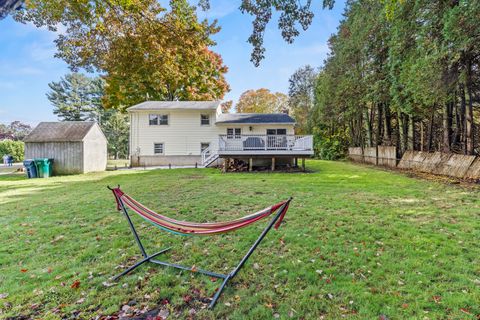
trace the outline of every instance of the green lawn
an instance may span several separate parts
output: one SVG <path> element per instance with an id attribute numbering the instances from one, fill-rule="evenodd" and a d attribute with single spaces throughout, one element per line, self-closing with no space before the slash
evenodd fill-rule
<path id="1" fill-rule="evenodd" d="M 266 319 L 277 317 L 284 319 L 337 319 L 343 316 L 354 319 L 408 319 L 476 319 L 480 313 L 480 192 L 476 189 L 419 180 L 400 174 L 340 162 L 310 161 L 306 165 L 314 173 L 237 173 L 223 174 L 214 169 L 189 169 L 138 171 L 117 171 L 28 181 L 22 176 L 0 176 L 0 222 L 2 226 L 0 253 L 0 318 L 22 315 L 32 318 L 59 319 L 63 317 L 88 319 L 117 312 L 130 301 L 136 309 L 163 308 L 172 319 L 193 317 L 201 319 Z M 211 297 L 219 284 L 208 277 L 152 265 L 142 266 L 113 286 L 109 286 L 109 278 L 140 257 L 125 220 L 115 209 L 113 197 L 106 187 L 120 184 L 124 190 L 148 206 L 178 218 L 197 221 L 226 220 L 243 215 L 292 196 L 294 200 L 281 228 L 272 231 L 224 293 L 214 311 L 205 310 L 205 298 Z M 134 217 L 150 251 L 173 245 L 174 249 L 162 257 L 188 265 L 228 273 L 258 235 L 266 221 L 227 235 L 210 237 L 179 237 L 162 232 Z"/>

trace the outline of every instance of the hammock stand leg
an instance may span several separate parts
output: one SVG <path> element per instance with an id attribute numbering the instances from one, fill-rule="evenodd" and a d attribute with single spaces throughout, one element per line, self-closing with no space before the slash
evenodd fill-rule
<path id="1" fill-rule="evenodd" d="M 216 292 L 208 308 L 212 310 L 229 280 L 233 278 L 240 270 L 251 255 L 278 220 L 282 214 L 288 207 L 291 198 L 279 208 L 277 213 L 269 223 L 233 271 L 227 275 L 213 272 L 201 269 L 196 269 L 194 270 L 190 267 L 172 263 L 160 261 L 152 258 L 172 248 L 169 247 L 154 254 L 149 256 L 146 252 L 125 206 L 122 200 L 118 196 L 117 198 L 118 202 L 129 224 L 131 230 L 144 258 L 112 279 L 116 280 L 122 276 L 127 274 L 146 262 L 150 262 L 156 264 L 175 268 L 196 273 L 200 273 L 209 276 L 224 279 L 218 290 Z"/>
<path id="2" fill-rule="evenodd" d="M 280 207 L 277 213 L 269 223 L 242 259 L 234 270 L 224 278 L 224 281 L 215 294 L 208 308 L 212 309 L 215 305 L 226 285 L 229 280 L 235 277 L 240 270 L 264 238 L 278 220 L 282 214 L 288 207 L 288 205 L 291 200 L 291 197 L 285 204 Z"/>
<path id="3" fill-rule="evenodd" d="M 175 268 L 179 269 L 193 272 L 197 272 L 209 276 L 224 279 L 228 276 L 223 274 L 207 271 L 208 270 L 198 269 L 193 270 L 189 267 L 153 259 L 155 257 L 171 249 L 171 247 L 162 250 L 158 252 L 151 255 L 148 255 L 142 243 L 128 212 L 123 202 L 120 198 L 117 198 L 118 202 L 120 206 L 121 210 L 126 218 L 132 233 L 139 248 L 144 258 L 125 270 L 120 274 L 114 277 L 112 281 L 115 281 L 120 278 L 120 277 L 129 273 L 141 265 L 146 262 L 150 262 L 156 264 Z"/>
<path id="4" fill-rule="evenodd" d="M 148 255 L 142 243 L 127 211 L 121 199 L 118 199 L 121 208 L 123 213 L 127 220 L 130 228 L 138 246 L 144 258 L 125 270 L 120 274 L 114 277 L 113 280 L 114 281 L 118 280 L 121 277 L 127 274 L 135 269 L 144 263 L 161 254 L 171 249 L 171 247 L 165 248 L 158 252 L 151 255 Z"/>

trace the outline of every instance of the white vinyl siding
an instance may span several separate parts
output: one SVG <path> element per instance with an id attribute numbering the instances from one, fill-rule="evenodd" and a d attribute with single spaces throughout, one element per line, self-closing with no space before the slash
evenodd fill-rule
<path id="1" fill-rule="evenodd" d="M 210 119 L 215 119 L 215 110 L 208 111 L 204 110 L 168 110 L 168 125 L 149 125 L 149 114 L 167 114 L 166 110 L 153 111 L 131 112 L 131 155 L 151 156 L 155 155 L 153 145 L 160 142 L 164 143 L 164 151 L 163 155 L 167 156 L 174 155 L 200 155 L 200 147 L 201 143 L 210 142 L 217 138 L 221 133 L 211 120 L 211 125 L 201 125 L 201 114 L 210 114 Z"/>

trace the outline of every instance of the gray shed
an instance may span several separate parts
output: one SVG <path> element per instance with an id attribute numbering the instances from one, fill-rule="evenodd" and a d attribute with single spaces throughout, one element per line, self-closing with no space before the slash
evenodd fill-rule
<path id="1" fill-rule="evenodd" d="M 25 145 L 25 159 L 42 158 L 53 158 L 53 174 L 66 174 L 83 173 L 95 171 L 105 171 L 107 162 L 107 141 L 101 129 L 97 123 L 93 122 L 83 122 L 72 121 L 68 122 L 42 122 L 24 139 Z"/>

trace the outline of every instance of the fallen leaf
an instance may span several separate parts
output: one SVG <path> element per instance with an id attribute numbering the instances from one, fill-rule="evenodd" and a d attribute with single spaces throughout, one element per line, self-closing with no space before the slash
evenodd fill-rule
<path id="1" fill-rule="evenodd" d="M 439 302 L 440 304 L 441 298 L 442 300 L 441 296 L 434 296 L 431 298 L 435 301 L 434 302 L 438 304 Z"/>
<path id="2" fill-rule="evenodd" d="M 20 271 L 23 273 L 25 273 L 29 270 L 27 269 L 22 269 Z"/>
<path id="3" fill-rule="evenodd" d="M 193 272 L 197 272 L 197 268 L 194 264 L 191 268 L 192 273 Z"/>
<path id="4" fill-rule="evenodd" d="M 76 304 L 80 304 L 84 303 L 85 299 L 86 298 L 82 298 L 78 300 L 77 299 Z"/>
<path id="5" fill-rule="evenodd" d="M 260 267 L 258 263 L 254 263 L 253 268 L 256 270 L 260 269 Z"/>
<path id="6" fill-rule="evenodd" d="M 407 303 L 403 303 L 402 306 L 403 309 L 407 309 L 409 305 Z"/>
<path id="7" fill-rule="evenodd" d="M 75 280 L 71 285 L 70 287 L 74 289 L 79 288 L 80 284 L 80 281 L 79 280 Z"/>
<path id="8" fill-rule="evenodd" d="M 60 235 L 56 237 L 51 241 L 51 243 L 55 243 L 63 239 L 65 237 L 62 235 Z"/>
<path id="9" fill-rule="evenodd" d="M 460 308 L 460 311 L 467 314 L 471 315 L 472 313 L 471 314 L 469 310 L 464 308 Z"/>
<path id="10" fill-rule="evenodd" d="M 108 287 L 110 287 L 114 285 L 113 283 L 108 282 L 104 281 L 106 282 L 102 282 L 103 286 Z"/>
<path id="11" fill-rule="evenodd" d="M 8 297 L 9 294 L 7 293 L 1 293 L 0 295 L 0 299 L 4 299 Z"/>

